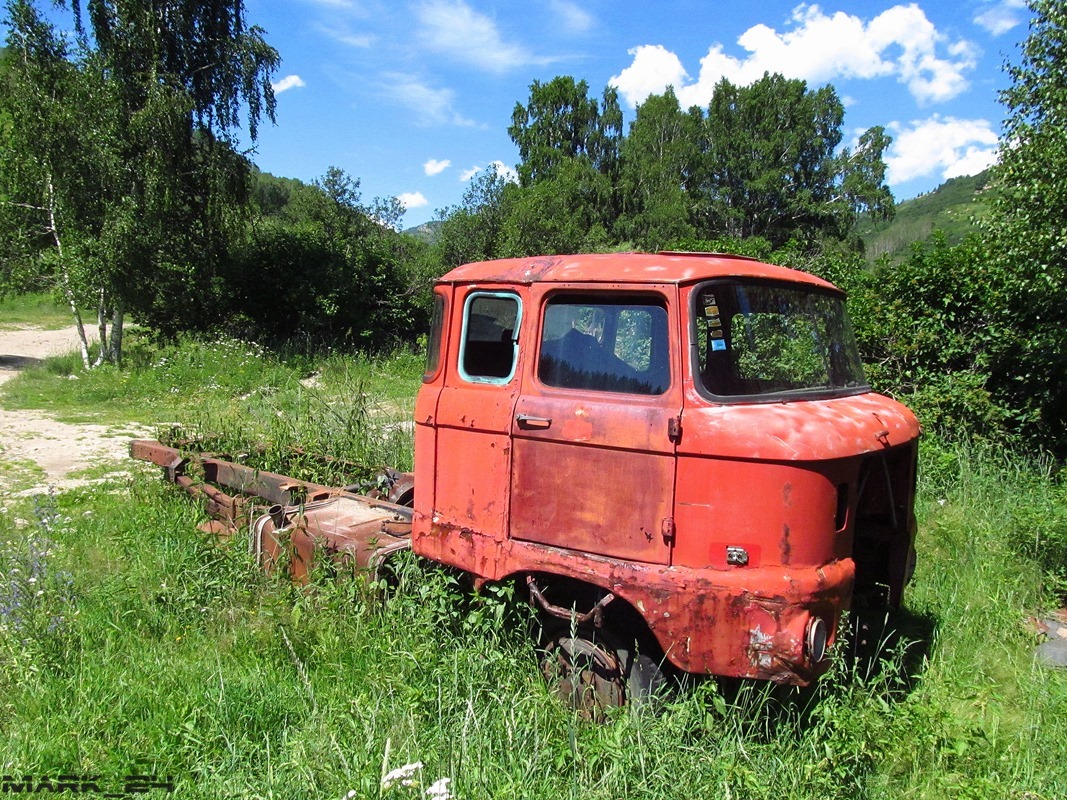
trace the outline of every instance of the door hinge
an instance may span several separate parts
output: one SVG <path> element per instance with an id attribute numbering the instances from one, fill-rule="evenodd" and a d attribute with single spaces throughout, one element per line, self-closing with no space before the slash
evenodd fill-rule
<path id="1" fill-rule="evenodd" d="M 665 543 L 668 545 L 673 545 L 675 539 L 676 529 L 673 517 L 665 517 L 662 522 L 661 529 L 661 533 Z"/>
<path id="2" fill-rule="evenodd" d="M 676 444 L 680 442 L 682 431 L 681 420 L 680 416 L 673 416 L 668 421 L 668 437 L 671 442 Z"/>

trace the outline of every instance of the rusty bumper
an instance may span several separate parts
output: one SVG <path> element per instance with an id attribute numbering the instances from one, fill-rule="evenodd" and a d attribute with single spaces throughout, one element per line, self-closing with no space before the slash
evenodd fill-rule
<path id="1" fill-rule="evenodd" d="M 498 580 L 533 573 L 566 576 L 594 585 L 630 604 L 642 616 L 671 663 L 687 672 L 769 680 L 780 683 L 806 685 L 829 667 L 824 653 L 832 646 L 840 614 L 850 604 L 856 567 L 851 559 L 842 559 L 817 567 L 774 567 L 722 569 L 699 569 L 646 564 L 603 557 L 535 543 L 497 539 L 438 523 L 423 527 L 427 521 L 416 515 L 414 549 L 417 554 L 474 572 L 480 580 Z"/>

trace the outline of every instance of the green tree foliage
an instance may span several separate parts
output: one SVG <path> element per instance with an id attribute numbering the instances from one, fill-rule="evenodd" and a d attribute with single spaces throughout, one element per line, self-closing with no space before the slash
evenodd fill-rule
<path id="1" fill-rule="evenodd" d="M 121 201 L 111 204 L 101 243 L 116 270 L 118 294 L 152 325 L 166 331 L 180 330 L 185 317 L 208 315 L 214 310 L 202 300 L 221 259 L 225 257 L 225 242 L 236 211 L 247 199 L 249 165 L 235 150 L 237 130 L 244 116 L 253 141 L 264 113 L 273 122 L 275 105 L 270 80 L 279 62 L 278 53 L 265 42 L 261 28 L 246 26 L 243 3 L 238 0 L 91 0 L 86 7 L 88 24 L 84 26 L 80 0 L 74 2 L 77 27 L 102 66 L 104 84 L 114 87 L 118 155 L 126 168 L 117 175 L 114 188 Z"/>
<path id="2" fill-rule="evenodd" d="M 690 220 L 690 201 L 687 192 L 699 163 L 700 114 L 686 114 L 681 109 L 673 89 L 669 88 L 665 94 L 650 96 L 637 110 L 636 117 L 620 147 L 621 171 L 619 183 L 622 212 L 615 226 L 617 237 L 649 250 L 659 250 L 694 233 Z"/>
<path id="3" fill-rule="evenodd" d="M 1061 449 L 1067 446 L 1067 252 L 1067 110 L 1067 5 L 1051 0 L 1031 0 L 1031 31 L 1023 44 L 1020 64 L 1007 67 L 1012 86 L 1001 95 L 1007 111 L 1000 164 L 994 169 L 994 204 L 988 227 L 991 254 L 995 264 L 991 302 L 998 315 L 1000 335 L 994 355 L 993 389 L 1008 398 L 1022 425 L 1039 432 L 1043 439 Z"/>
<path id="4" fill-rule="evenodd" d="M 382 350 L 413 339 L 425 329 L 428 320 L 430 273 L 425 245 L 394 230 L 399 211 L 396 204 L 378 200 L 364 206 L 358 180 L 331 166 L 323 177 L 312 184 L 258 177 L 256 195 L 263 196 L 263 187 L 273 191 L 275 205 L 269 215 L 260 216 L 230 248 L 230 257 L 222 263 L 216 279 L 220 297 L 225 298 L 221 325 L 228 333 L 273 344 L 300 338 L 316 343 L 341 343 L 364 350 Z M 211 320 L 203 328 L 220 327 L 220 320 Z"/>
<path id="5" fill-rule="evenodd" d="M 558 167 L 569 159 L 584 159 L 599 173 L 611 178 L 615 173 L 622 130 L 622 116 L 616 90 L 610 87 L 605 89 L 601 104 L 588 96 L 588 85 L 584 80 L 576 82 L 570 76 L 559 76 L 545 84 L 535 80 L 530 87 L 530 97 L 526 106 L 516 103 L 508 133 L 519 149 L 520 158 L 519 171 L 520 186 L 528 186 L 552 177 Z"/>
<path id="6" fill-rule="evenodd" d="M 617 216 L 616 185 L 622 129 L 622 115 L 615 89 L 606 87 L 601 103 L 589 96 L 587 82 L 559 76 L 544 84 L 534 80 L 527 105 L 516 104 L 508 132 L 520 151 L 519 180 L 521 190 L 509 214 L 504 252 L 511 255 L 576 252 L 585 249 L 593 249 L 605 242 Z"/>
<path id="7" fill-rule="evenodd" d="M 504 223 L 508 215 L 508 203 L 514 196 L 514 188 L 496 170 L 491 168 L 482 171 L 469 182 L 459 205 L 439 211 L 437 217 L 439 223 L 434 248 L 442 273 L 462 264 L 491 259 L 504 253 Z"/>
<path id="8" fill-rule="evenodd" d="M 109 117 L 107 88 L 95 83 L 85 62 L 39 14 L 32 3 L 14 0 L 6 6 L 9 32 L 4 71 L 0 84 L 0 124 L 4 139 L 4 157 L 0 166 L 0 225 L 3 229 L 5 273 L 16 289 L 25 285 L 27 272 L 51 275 L 72 311 L 81 335 L 83 360 L 88 364 L 89 354 L 79 308 L 104 296 L 111 286 L 106 278 L 97 279 L 93 273 L 99 265 L 98 239 L 103 228 L 110 176 L 116 169 L 116 158 L 109 148 L 114 136 L 113 118 Z"/>
<path id="9" fill-rule="evenodd" d="M 843 108 L 832 86 L 810 91 L 805 82 L 768 74 L 747 88 L 721 80 L 706 111 L 695 107 L 683 112 L 673 89 L 645 99 L 624 138 L 616 90 L 607 88 L 600 103 L 589 95 L 587 83 L 562 76 L 545 83 L 533 82 L 527 104 L 516 104 L 509 133 L 519 150 L 519 186 L 508 204 L 505 245 L 493 255 L 521 255 L 612 248 L 624 243 L 644 249 L 663 249 L 687 238 L 763 238 L 775 249 L 794 239 L 812 251 L 848 239 L 860 213 L 885 218 L 893 215 L 893 198 L 885 184 L 884 151 L 891 141 L 881 127 L 864 132 L 854 147 L 840 149 Z"/>
<path id="10" fill-rule="evenodd" d="M 1007 398 L 993 390 L 992 378 L 996 368 L 993 357 L 1000 337 L 990 290 L 992 269 L 984 241 L 973 235 L 957 246 L 950 245 L 942 234 L 935 234 L 930 244 L 914 244 L 910 257 L 900 265 L 853 273 L 857 279 L 842 282 L 850 293 L 849 302 L 870 380 L 878 388 L 907 399 L 927 428 L 947 442 L 971 438 L 998 438 L 1004 435 L 1012 411 Z"/>
<path id="11" fill-rule="evenodd" d="M 858 213 L 867 211 L 884 216 L 892 212 L 892 197 L 884 182 L 885 167 L 881 157 L 890 140 L 879 127 L 865 133 L 854 151 L 835 152 L 841 140 L 843 107 L 832 86 L 809 91 L 805 82 L 768 74 L 748 87 L 737 86 L 723 78 L 717 85 L 703 124 L 703 157 L 694 196 L 695 225 L 702 236 L 764 237 L 777 247 L 796 237 L 810 243 L 825 237 L 841 240 L 850 232 Z"/>
<path id="12" fill-rule="evenodd" d="M 123 314 L 130 307 L 147 323 L 165 332 L 180 330 L 190 318 L 205 318 L 218 311 L 212 284 L 234 224 L 247 197 L 249 164 L 234 149 L 236 130 L 243 116 L 254 140 L 261 117 L 274 118 L 274 101 L 269 81 L 279 59 L 258 28 L 246 26 L 240 0 L 90 0 L 84 10 L 79 0 L 72 3 L 78 40 L 72 51 L 40 17 L 31 1 L 11 0 L 7 4 L 14 77 L 6 80 L 0 104 L 9 113 L 20 138 L 11 151 L 20 171 L 16 190 L 45 200 L 28 201 L 53 221 L 55 247 L 50 257 L 60 265 L 60 274 L 82 273 L 81 291 L 97 301 L 102 334 L 108 314 L 114 322 L 110 354 L 119 357 Z M 60 249 L 67 232 L 76 248 Z M 55 135 L 36 136 L 42 127 Z"/>

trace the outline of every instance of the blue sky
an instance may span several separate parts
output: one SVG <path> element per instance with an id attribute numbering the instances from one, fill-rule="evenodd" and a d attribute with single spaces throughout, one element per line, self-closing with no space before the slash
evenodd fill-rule
<path id="1" fill-rule="evenodd" d="M 336 165 L 361 181 L 364 199 L 395 195 L 408 207 L 403 226 L 418 225 L 459 200 L 467 181 L 480 169 L 512 170 L 519 156 L 506 131 L 516 102 L 526 102 L 531 82 L 565 74 L 586 80 L 597 97 L 608 83 L 618 87 L 628 125 L 642 99 L 673 84 L 684 106 L 706 104 L 719 77 L 745 85 L 768 71 L 806 80 L 811 87 L 833 84 L 845 104 L 845 145 L 870 126 L 882 124 L 895 139 L 887 155 L 888 181 L 898 201 L 932 189 L 950 177 L 978 172 L 993 162 L 1003 113 L 996 94 L 1008 84 L 1002 64 L 1016 58 L 1030 18 L 1023 0 L 922 0 L 912 3 L 836 1 L 823 4 L 679 0 L 636 3 L 613 0 L 530 0 L 502 3 L 479 0 L 245 0 L 249 23 L 261 25 L 284 60 L 276 76 L 277 126 L 262 126 L 254 160 L 265 172 L 310 181 Z"/>

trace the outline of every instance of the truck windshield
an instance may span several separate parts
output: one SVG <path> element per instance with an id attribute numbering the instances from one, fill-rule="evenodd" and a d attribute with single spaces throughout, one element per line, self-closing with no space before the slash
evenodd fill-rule
<path id="1" fill-rule="evenodd" d="M 846 394 L 867 390 L 863 370 L 842 295 L 814 287 L 761 282 L 719 281 L 699 286 L 693 295 L 700 383 L 707 392 L 719 396 L 756 396 L 794 394 Z"/>

